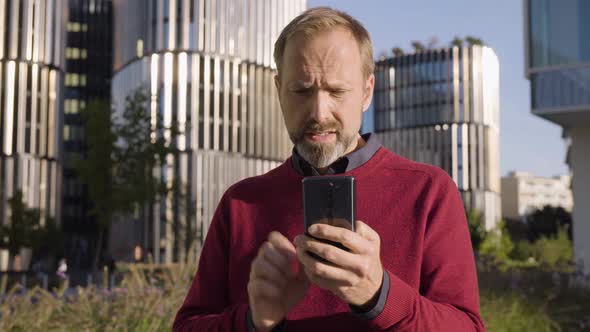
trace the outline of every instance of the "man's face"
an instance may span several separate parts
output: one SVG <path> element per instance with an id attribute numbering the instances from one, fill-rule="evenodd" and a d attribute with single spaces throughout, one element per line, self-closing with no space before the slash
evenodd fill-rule
<path id="1" fill-rule="evenodd" d="M 280 76 L 274 77 L 286 127 L 290 137 L 298 152 L 304 159 L 317 168 L 325 168 L 341 157 L 353 151 L 357 146 L 362 117 L 362 113 L 368 109 L 372 95 L 374 83 L 374 76 L 364 77 L 362 63 L 358 44 L 350 32 L 340 27 L 332 30 L 319 33 L 311 38 L 296 36 L 288 41 L 284 53 Z"/>

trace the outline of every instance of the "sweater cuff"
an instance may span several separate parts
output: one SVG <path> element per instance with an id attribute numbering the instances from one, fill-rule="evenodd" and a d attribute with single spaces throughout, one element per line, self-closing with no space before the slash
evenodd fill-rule
<path id="1" fill-rule="evenodd" d="M 359 307 L 350 305 L 351 310 L 354 315 L 360 318 L 368 320 L 374 319 L 376 317 L 382 312 L 385 306 L 390 286 L 390 282 L 388 273 L 387 273 L 384 268 L 383 273 L 382 285 L 381 285 L 377 301 L 373 307 L 368 310 L 361 310 Z"/>
<path id="2" fill-rule="evenodd" d="M 380 314 L 368 321 L 370 326 L 379 330 L 384 330 L 397 324 L 407 317 L 411 315 L 415 309 L 414 307 L 417 300 L 418 295 L 417 291 L 410 286 L 405 282 L 387 270 L 388 279 L 390 284 L 389 291 L 386 295 L 384 307 Z"/>
<path id="3" fill-rule="evenodd" d="M 256 330 L 253 323 L 252 316 L 250 308 L 248 308 L 246 315 L 246 327 L 248 332 L 256 332 Z M 272 329 L 271 332 L 280 332 L 284 331 L 286 320 L 282 320 L 279 324 Z"/>

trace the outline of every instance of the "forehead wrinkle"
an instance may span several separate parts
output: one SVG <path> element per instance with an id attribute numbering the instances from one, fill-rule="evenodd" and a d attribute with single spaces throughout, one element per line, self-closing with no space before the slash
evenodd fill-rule
<path id="1" fill-rule="evenodd" d="M 295 85 L 316 86 L 320 87 L 333 85 L 350 84 L 354 79 L 354 75 L 350 75 L 346 69 L 349 64 L 351 54 L 356 58 L 360 59 L 357 42 L 349 31 L 341 30 L 346 33 L 347 42 L 318 44 L 318 41 L 312 36 L 296 36 L 286 47 L 292 51 L 286 53 L 286 58 L 290 60 L 291 64 L 299 64 L 290 68 L 296 71 L 290 71 L 294 76 L 290 75 L 292 79 L 288 86 Z"/>

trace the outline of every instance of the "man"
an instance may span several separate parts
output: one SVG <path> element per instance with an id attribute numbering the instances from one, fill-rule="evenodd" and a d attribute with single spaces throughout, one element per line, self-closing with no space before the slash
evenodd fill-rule
<path id="1" fill-rule="evenodd" d="M 369 108 L 374 86 L 372 45 L 364 27 L 347 14 L 327 8 L 315 8 L 305 12 L 291 22 L 282 32 L 275 45 L 276 76 L 275 81 L 286 127 L 295 146 L 292 157 L 279 167 L 264 175 L 239 182 L 227 190 L 220 202 L 205 241 L 195 279 L 174 323 L 175 331 L 485 331 L 479 313 L 478 289 L 473 254 L 463 207 L 456 186 L 441 169 L 407 160 L 383 148 L 374 135 L 359 136 L 362 113 Z M 314 237 L 342 243 L 349 251 L 316 240 L 303 234 L 301 181 L 305 175 L 340 174 L 354 176 L 356 181 L 357 213 L 356 232 L 329 225 L 310 226 L 309 233 Z M 311 258 L 310 252 L 322 257 L 326 262 Z"/>

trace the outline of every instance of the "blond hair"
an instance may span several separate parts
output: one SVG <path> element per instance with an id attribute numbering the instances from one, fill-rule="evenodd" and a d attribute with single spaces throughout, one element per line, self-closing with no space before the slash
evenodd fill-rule
<path id="1" fill-rule="evenodd" d="M 279 76 L 281 71 L 282 61 L 287 42 L 295 36 L 301 34 L 306 37 L 310 37 L 319 32 L 333 29 L 338 27 L 342 27 L 351 32 L 358 44 L 363 68 L 362 69 L 366 79 L 374 72 L 373 48 L 371 40 L 368 32 L 361 23 L 346 13 L 327 7 L 315 7 L 307 10 L 292 20 L 282 31 L 275 43 L 274 50 L 274 58 Z"/>

